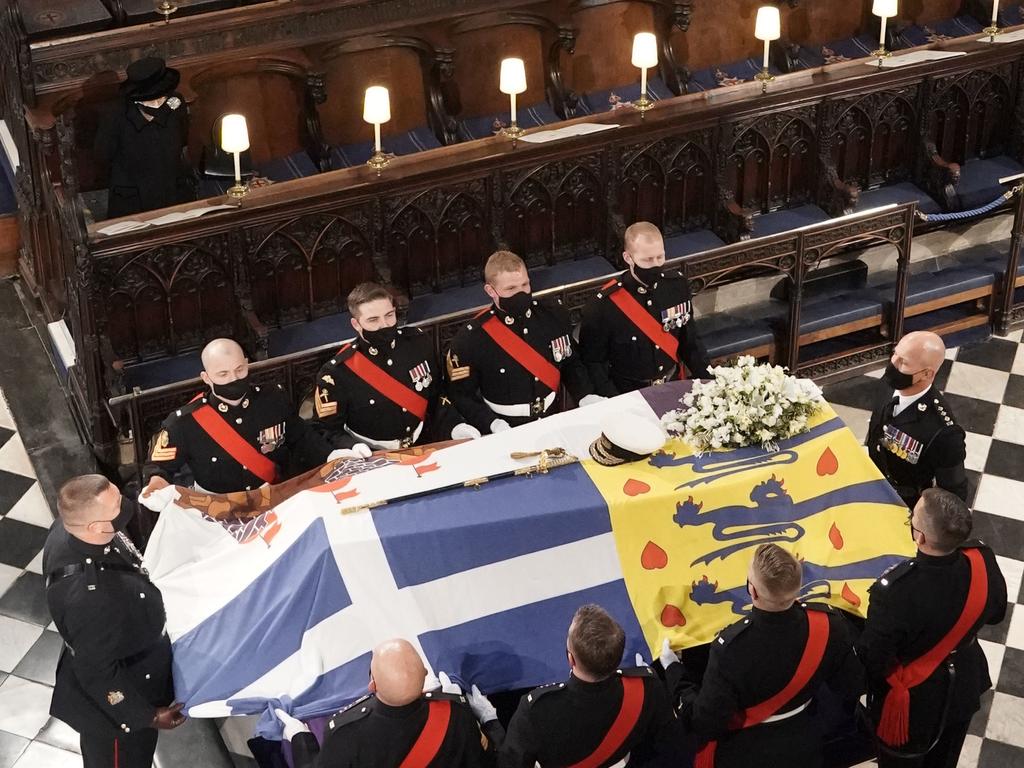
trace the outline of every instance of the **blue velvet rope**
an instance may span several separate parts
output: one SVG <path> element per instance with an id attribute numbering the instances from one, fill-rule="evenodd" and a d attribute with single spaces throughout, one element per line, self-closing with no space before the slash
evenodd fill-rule
<path id="1" fill-rule="evenodd" d="M 924 214 L 918 211 L 919 217 L 925 221 L 930 222 L 938 222 L 962 220 L 985 214 L 993 210 L 1012 198 L 1017 189 L 1011 189 L 996 198 L 986 205 L 971 210 L 947 213 Z"/>

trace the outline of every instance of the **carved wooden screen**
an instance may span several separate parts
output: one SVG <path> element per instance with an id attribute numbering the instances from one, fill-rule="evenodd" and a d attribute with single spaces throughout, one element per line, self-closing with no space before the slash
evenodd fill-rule
<path id="1" fill-rule="evenodd" d="M 928 135 L 940 155 L 948 162 L 963 163 L 973 158 L 997 155 L 1007 151 L 1014 106 L 1009 80 L 1013 72 L 1008 65 L 994 71 L 980 70 L 963 73 L 936 80 L 930 100 Z"/>
<path id="2" fill-rule="evenodd" d="M 710 160 L 711 150 L 711 134 L 707 131 L 699 134 L 665 138 L 648 145 L 632 145 L 621 149 L 621 180 L 619 186 L 619 212 L 625 225 L 642 220 L 656 223 L 667 235 L 708 227 L 711 216 L 709 206 L 712 199 L 713 172 Z"/>
<path id="3" fill-rule="evenodd" d="M 823 140 L 829 146 L 831 159 L 840 179 L 866 189 L 906 179 L 911 175 L 918 139 L 917 119 L 915 106 L 916 90 L 906 89 L 898 92 L 883 91 L 869 94 L 854 100 L 844 100 L 829 105 L 829 118 L 823 130 Z"/>
<path id="4" fill-rule="evenodd" d="M 297 217 L 286 222 L 251 228 L 247 233 L 251 249 L 247 259 L 246 268 L 254 311 L 261 321 L 273 328 L 345 311 L 347 294 L 359 283 L 377 278 L 372 259 L 370 215 L 365 207 L 337 213 L 314 213 Z"/>
<path id="5" fill-rule="evenodd" d="M 211 338 L 234 334 L 236 314 L 233 268 L 226 256 L 224 238 L 214 237 L 203 241 L 164 246 L 122 258 L 106 257 L 98 263 L 95 306 L 103 309 L 98 331 L 109 339 L 116 358 L 129 363 L 199 349 Z"/>

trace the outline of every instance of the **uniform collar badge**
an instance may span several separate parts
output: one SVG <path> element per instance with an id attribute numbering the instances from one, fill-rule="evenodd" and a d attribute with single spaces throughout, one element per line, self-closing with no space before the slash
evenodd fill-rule
<path id="1" fill-rule="evenodd" d="M 928 406 L 924 403 L 919 403 L 918 406 L 918 410 L 922 412 L 926 411 Z"/>

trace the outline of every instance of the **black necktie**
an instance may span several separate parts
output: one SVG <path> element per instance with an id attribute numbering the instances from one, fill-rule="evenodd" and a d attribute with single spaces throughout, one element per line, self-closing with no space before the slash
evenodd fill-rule
<path id="1" fill-rule="evenodd" d="M 886 406 L 883 412 L 882 421 L 883 424 L 887 423 L 893 418 L 895 409 L 900 400 L 899 396 L 893 396 L 893 397 Z"/>

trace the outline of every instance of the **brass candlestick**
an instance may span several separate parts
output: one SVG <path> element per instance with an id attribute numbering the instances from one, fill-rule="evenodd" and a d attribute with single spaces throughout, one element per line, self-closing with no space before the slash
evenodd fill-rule
<path id="1" fill-rule="evenodd" d="M 767 91 L 768 83 L 774 80 L 775 76 L 771 74 L 767 68 L 761 68 L 763 69 L 754 76 L 754 80 L 761 82 L 761 91 L 764 95 Z"/>
<path id="2" fill-rule="evenodd" d="M 177 11 L 178 6 L 168 0 L 161 0 L 156 6 L 156 11 L 164 16 L 165 23 L 169 23 L 170 16 Z"/>

